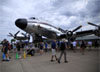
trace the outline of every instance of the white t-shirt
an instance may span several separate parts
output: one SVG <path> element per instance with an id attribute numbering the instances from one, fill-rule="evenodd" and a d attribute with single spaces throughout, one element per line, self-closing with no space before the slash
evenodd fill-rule
<path id="1" fill-rule="evenodd" d="M 89 40 L 88 45 L 91 46 L 92 44 L 91 40 L 90 42 Z"/>
<path id="2" fill-rule="evenodd" d="M 74 45 L 72 46 L 76 46 L 77 42 L 75 41 L 71 43 Z"/>

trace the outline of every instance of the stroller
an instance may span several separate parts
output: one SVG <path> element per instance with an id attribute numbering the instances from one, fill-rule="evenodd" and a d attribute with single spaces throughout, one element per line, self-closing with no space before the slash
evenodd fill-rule
<path id="1" fill-rule="evenodd" d="M 35 50 L 33 49 L 28 49 L 27 51 L 27 55 L 29 55 L 34 56 L 35 52 Z"/>
<path id="2" fill-rule="evenodd" d="M 33 46 L 29 46 L 29 48 L 27 50 L 27 55 L 29 55 L 34 56 L 35 52 L 35 51 Z"/>

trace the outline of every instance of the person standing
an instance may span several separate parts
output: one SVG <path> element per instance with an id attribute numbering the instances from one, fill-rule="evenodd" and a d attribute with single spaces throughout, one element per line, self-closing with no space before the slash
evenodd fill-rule
<path id="1" fill-rule="evenodd" d="M 60 46 L 60 41 L 57 41 L 57 47 L 59 50 Z"/>
<path id="2" fill-rule="evenodd" d="M 77 42 L 75 41 L 72 42 L 73 48 L 73 52 L 76 53 L 76 50 Z"/>
<path id="3" fill-rule="evenodd" d="M 90 50 L 91 52 L 92 45 L 92 41 L 88 41 L 89 52 Z"/>
<path id="4" fill-rule="evenodd" d="M 99 45 L 98 41 L 95 41 L 94 45 L 96 49 L 97 48 L 98 50 Z"/>
<path id="5" fill-rule="evenodd" d="M 12 43 L 13 51 L 16 52 L 16 43 Z"/>
<path id="6" fill-rule="evenodd" d="M 66 56 L 67 55 L 66 52 L 66 46 L 65 39 L 62 39 L 62 41 L 60 45 L 60 48 L 61 52 L 60 56 L 58 60 L 58 62 L 59 64 L 63 54 L 64 54 L 64 59 L 65 63 L 68 63 Z"/>
<path id="7" fill-rule="evenodd" d="M 45 41 L 44 46 L 45 44 L 45 52 L 49 51 L 48 50 L 48 45 Z"/>
<path id="8" fill-rule="evenodd" d="M 56 40 L 54 40 L 51 44 L 51 49 L 52 47 L 51 51 L 52 50 L 51 62 L 55 61 L 52 59 L 55 57 L 56 60 L 58 60 L 56 54 Z"/>
<path id="9" fill-rule="evenodd" d="M 84 41 L 83 40 L 80 47 L 80 51 L 82 52 L 82 55 L 84 55 L 84 50 L 85 52 L 86 45 Z"/>
<path id="10" fill-rule="evenodd" d="M 9 56 L 8 49 L 9 51 L 8 46 L 9 45 L 7 40 L 5 39 L 4 38 L 3 45 L 3 53 L 5 54 L 6 58 L 2 60 L 7 61 L 9 61 Z"/>
<path id="11" fill-rule="evenodd" d="M 21 47 L 19 41 L 17 44 L 17 51 L 20 56 L 20 49 Z"/>
<path id="12" fill-rule="evenodd" d="M 39 47 L 41 56 L 43 53 L 43 49 L 44 47 L 42 42 L 40 42 Z"/>

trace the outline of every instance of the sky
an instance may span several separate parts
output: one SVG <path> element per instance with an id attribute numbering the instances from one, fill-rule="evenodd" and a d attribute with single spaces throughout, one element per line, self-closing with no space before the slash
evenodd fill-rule
<path id="1" fill-rule="evenodd" d="M 53 25 L 57 27 L 61 27 L 61 28 L 66 30 L 66 29 L 70 30 L 68 29 L 73 29 L 78 26 L 81 25 L 83 26 L 82 30 L 91 29 L 95 28 L 94 27 L 87 24 L 88 20 L 90 22 L 92 22 L 96 24 L 100 24 L 100 0 L 0 0 L 0 26 L 1 24 L 0 29 L 0 40 L 3 40 L 4 38 L 11 39 L 11 38 L 7 36 L 9 32 L 13 33 L 13 34 L 17 32 L 18 30 L 22 31 L 20 29 L 15 26 L 15 20 L 19 18 L 26 18 L 35 17 L 39 19 L 43 19 L 49 22 L 49 24 Z"/>

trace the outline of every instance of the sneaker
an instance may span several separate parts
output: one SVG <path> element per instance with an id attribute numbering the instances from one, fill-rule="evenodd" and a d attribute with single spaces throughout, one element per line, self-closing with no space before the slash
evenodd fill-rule
<path id="1" fill-rule="evenodd" d="M 68 61 L 65 61 L 65 63 L 68 63 Z"/>
<path id="2" fill-rule="evenodd" d="M 2 59 L 2 61 L 7 61 L 4 59 Z"/>
<path id="3" fill-rule="evenodd" d="M 8 58 L 11 59 L 11 57 Z"/>
<path id="4" fill-rule="evenodd" d="M 58 59 L 58 63 L 60 63 L 60 61 Z"/>
<path id="5" fill-rule="evenodd" d="M 6 61 L 10 61 L 8 58 Z"/>
<path id="6" fill-rule="evenodd" d="M 58 61 L 58 58 L 55 60 Z"/>
<path id="7" fill-rule="evenodd" d="M 52 62 L 54 62 L 54 60 L 49 60 Z"/>

